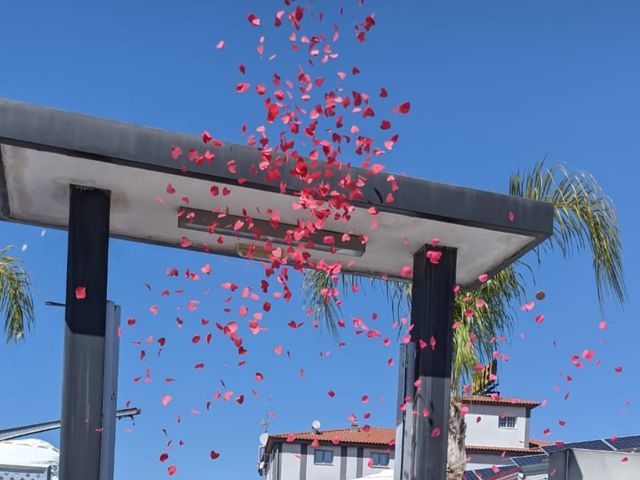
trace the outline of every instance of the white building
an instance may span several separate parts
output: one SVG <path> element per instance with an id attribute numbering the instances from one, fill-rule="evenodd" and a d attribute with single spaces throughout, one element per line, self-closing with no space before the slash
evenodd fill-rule
<path id="1" fill-rule="evenodd" d="M 15 439 L 11 440 L 0 441 L 0 479 L 19 479 L 44 480 L 58 480 L 58 473 L 59 451 L 54 446 L 47 442 L 37 439 Z"/>
<path id="2" fill-rule="evenodd" d="M 269 435 L 260 456 L 259 473 L 263 480 L 349 480 L 393 470 L 395 429 L 352 426 L 348 429 L 324 430 Z M 530 411 L 540 403 L 517 399 L 501 398 L 494 396 L 466 396 L 462 400 L 468 408 L 465 418 L 467 423 L 466 446 L 469 469 L 489 468 L 503 466 L 513 466 L 510 457 L 544 453 L 540 448 L 542 442 L 530 440 Z"/>
<path id="3" fill-rule="evenodd" d="M 471 470 L 504 465 L 512 465 L 510 457 L 542 453 L 540 446 L 547 443 L 530 439 L 530 418 L 531 410 L 539 405 L 539 402 L 518 399 L 502 398 L 495 396 L 471 396 L 463 398 L 463 402 L 468 408 L 465 418 L 467 428 L 465 441 L 467 453 L 467 468 Z"/>

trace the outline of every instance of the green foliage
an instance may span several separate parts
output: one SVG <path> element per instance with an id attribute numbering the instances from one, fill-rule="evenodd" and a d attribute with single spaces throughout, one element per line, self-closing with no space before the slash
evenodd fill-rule
<path id="1" fill-rule="evenodd" d="M 545 245 L 558 248 L 565 257 L 581 252 L 588 246 L 591 252 L 598 299 L 601 306 L 607 293 L 611 293 L 621 304 L 625 301 L 626 291 L 623 275 L 622 249 L 616 212 L 611 201 L 591 174 L 585 172 L 569 173 L 562 165 L 556 164 L 546 168 L 543 162 L 538 162 L 530 173 L 523 175 L 518 173 L 511 176 L 509 183 L 509 191 L 510 195 L 551 203 L 554 207 L 554 229 L 552 237 Z"/>
<path id="2" fill-rule="evenodd" d="M 581 252 L 588 246 L 591 253 L 598 298 L 601 307 L 608 292 L 618 301 L 624 303 L 626 290 L 623 276 L 622 253 L 617 217 L 611 202 L 592 175 L 582 172 L 571 174 L 561 165 L 546 166 L 539 161 L 529 173 L 512 175 L 509 182 L 509 195 L 552 203 L 554 207 L 554 227 L 552 238 L 541 247 L 558 248 L 565 258 Z M 525 272 L 534 273 L 524 261 L 518 261 L 495 275 L 473 291 L 459 292 L 455 299 L 454 322 L 455 321 L 452 384 L 457 389 L 470 381 L 476 365 L 485 363 L 493 357 L 497 337 L 510 334 L 513 326 L 517 309 L 524 299 Z M 307 271 L 303 285 L 307 307 L 313 310 L 316 318 L 324 323 L 330 332 L 337 336 L 337 322 L 341 314 L 340 304 L 336 302 L 336 296 L 324 294 L 337 287 L 341 298 L 347 298 L 355 284 L 362 290 L 367 282 L 373 291 L 382 291 L 388 297 L 395 318 L 411 309 L 411 288 L 408 282 L 368 279 L 347 273 L 333 276 L 321 271 Z"/>
<path id="3" fill-rule="evenodd" d="M 0 250 L 0 311 L 4 317 L 4 333 L 7 341 L 16 341 L 22 339 L 26 330 L 30 328 L 34 321 L 34 315 L 30 278 L 23 268 L 18 259 L 7 255 L 11 247 L 10 246 Z"/>

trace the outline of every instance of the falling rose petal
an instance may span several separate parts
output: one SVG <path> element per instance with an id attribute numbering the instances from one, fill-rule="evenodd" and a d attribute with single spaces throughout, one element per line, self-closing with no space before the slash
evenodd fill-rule
<path id="1" fill-rule="evenodd" d="M 437 438 L 439 437 L 441 433 L 441 429 L 437 427 L 436 427 L 432 430 L 431 435 L 432 438 Z"/>
<path id="2" fill-rule="evenodd" d="M 161 462 L 165 462 L 169 457 L 170 456 L 166 453 L 162 453 L 159 458 L 160 463 Z"/>
<path id="3" fill-rule="evenodd" d="M 314 439 L 311 444 L 311 445 L 313 448 L 317 448 L 319 445 L 319 441 L 318 439 Z"/>
<path id="4" fill-rule="evenodd" d="M 260 26 L 261 22 L 260 18 L 259 18 L 255 15 L 253 13 L 249 13 L 247 18 L 248 22 L 254 26 Z"/>
<path id="5" fill-rule="evenodd" d="M 236 92 L 239 93 L 244 93 L 249 90 L 251 84 L 243 82 L 242 83 L 238 83 L 236 86 Z"/>
<path id="6" fill-rule="evenodd" d="M 369 396 L 367 395 L 363 395 L 361 398 L 361 402 L 364 403 L 368 403 L 369 399 Z"/>
<path id="7" fill-rule="evenodd" d="M 439 251 L 430 250 L 426 252 L 426 256 L 430 263 L 434 264 L 438 264 L 442 256 L 442 252 L 440 251 Z"/>
<path id="8" fill-rule="evenodd" d="M 606 329 L 607 325 L 608 324 L 604 321 L 601 321 L 599 324 L 599 329 L 604 330 Z"/>
<path id="9" fill-rule="evenodd" d="M 509 210 L 507 217 L 510 222 L 514 222 L 515 218 L 515 216 L 514 212 L 510 211 Z"/>
<path id="10" fill-rule="evenodd" d="M 176 146 L 172 146 L 174 147 L 171 147 L 171 155 L 174 160 L 176 160 L 181 156 L 183 152 L 181 148 Z"/>
<path id="11" fill-rule="evenodd" d="M 263 381 L 264 377 L 262 373 L 258 372 L 256 372 L 255 377 L 256 381 Z"/>
<path id="12" fill-rule="evenodd" d="M 407 114 L 410 110 L 410 106 L 411 108 L 410 102 L 405 102 L 400 105 L 392 110 L 392 113 L 396 113 Z"/>
<path id="13" fill-rule="evenodd" d="M 482 283 L 484 283 L 488 280 L 489 276 L 489 275 L 485 273 L 478 276 L 478 280 Z"/>
<path id="14" fill-rule="evenodd" d="M 173 476 L 176 473 L 177 469 L 175 465 L 171 465 L 167 468 L 168 474 L 169 476 Z"/>
<path id="15" fill-rule="evenodd" d="M 625 458 L 624 456 L 621 460 L 621 463 L 625 463 L 629 461 L 629 458 L 625 456 Z"/>
<path id="16" fill-rule="evenodd" d="M 534 308 L 535 304 L 534 302 L 528 302 L 520 307 L 520 310 L 523 311 L 530 311 Z"/>
<path id="17" fill-rule="evenodd" d="M 535 323 L 537 324 L 541 324 L 544 320 L 544 315 L 540 314 L 535 317 Z"/>
<path id="18" fill-rule="evenodd" d="M 288 434 L 286 440 L 289 443 L 291 443 L 296 440 L 294 439 L 296 438 L 295 435 L 291 434 Z"/>
<path id="19" fill-rule="evenodd" d="M 620 373 L 622 372 L 622 367 L 620 366 L 618 366 L 614 368 L 614 371 L 619 374 Z"/>
<path id="20" fill-rule="evenodd" d="M 375 164 L 371 166 L 371 170 L 373 174 L 377 174 L 383 171 L 385 167 L 383 164 Z"/>
<path id="21" fill-rule="evenodd" d="M 163 406 L 167 406 L 172 400 L 173 399 L 171 395 L 166 394 L 161 398 L 161 402 Z"/>
<path id="22" fill-rule="evenodd" d="M 191 241 L 186 236 L 182 236 L 180 242 L 180 246 L 183 248 L 187 248 L 191 246 Z"/>
<path id="23" fill-rule="evenodd" d="M 225 46 L 225 42 L 224 40 L 220 40 L 216 45 L 216 49 L 223 49 Z"/>
<path id="24" fill-rule="evenodd" d="M 584 359 L 588 361 L 591 361 L 593 358 L 596 352 L 586 349 L 581 354 Z"/>
<path id="25" fill-rule="evenodd" d="M 211 450 L 210 453 L 210 458 L 213 460 L 215 460 L 220 457 L 220 453 L 215 451 L 216 450 Z"/>
<path id="26" fill-rule="evenodd" d="M 269 105 L 268 110 L 268 114 L 267 119 L 269 123 L 273 123 L 273 122 L 277 117 L 279 113 L 279 108 L 277 104 L 273 103 Z"/>
<path id="27" fill-rule="evenodd" d="M 412 276 L 412 271 L 413 273 L 412 267 L 408 266 L 403 266 L 400 271 L 400 275 L 403 277 L 407 277 L 407 278 Z"/>
<path id="28" fill-rule="evenodd" d="M 275 354 L 279 356 L 282 352 L 282 347 L 281 345 L 277 345 L 274 349 Z"/>
<path id="29" fill-rule="evenodd" d="M 338 435 L 336 435 L 332 438 L 331 442 L 335 445 L 338 445 L 340 443 L 340 439 Z"/>
<path id="30" fill-rule="evenodd" d="M 330 398 L 334 398 L 335 396 L 335 392 L 333 390 L 329 390 L 327 393 Z"/>
<path id="31" fill-rule="evenodd" d="M 77 300 L 82 300 L 86 299 L 86 287 L 82 286 L 79 286 L 75 288 L 75 296 Z"/>

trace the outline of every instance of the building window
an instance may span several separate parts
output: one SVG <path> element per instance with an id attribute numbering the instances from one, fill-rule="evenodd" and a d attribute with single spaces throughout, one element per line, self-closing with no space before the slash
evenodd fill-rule
<path id="1" fill-rule="evenodd" d="M 501 428 L 516 428 L 516 417 L 512 416 L 501 416 L 500 418 L 499 416 L 498 427 Z"/>
<path id="2" fill-rule="evenodd" d="M 383 452 L 372 452 L 371 457 L 373 467 L 389 467 L 390 457 L 389 453 Z"/>
<path id="3" fill-rule="evenodd" d="M 314 449 L 314 464 L 322 464 L 329 465 L 333 464 L 333 450 L 324 450 Z"/>

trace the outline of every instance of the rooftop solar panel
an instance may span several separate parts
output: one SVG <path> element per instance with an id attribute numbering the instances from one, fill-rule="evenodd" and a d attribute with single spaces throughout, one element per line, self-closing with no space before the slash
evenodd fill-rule
<path id="1" fill-rule="evenodd" d="M 588 440 L 590 441 L 573 442 L 567 443 L 563 445 L 557 445 L 543 446 L 542 448 L 547 454 L 557 451 L 569 448 L 578 448 L 583 449 L 605 451 L 610 451 L 614 449 L 602 440 Z"/>
<path id="2" fill-rule="evenodd" d="M 486 468 L 484 469 L 475 470 L 474 472 L 478 478 L 482 479 L 482 480 L 490 478 L 491 476 L 495 476 L 497 474 L 490 468 Z"/>
<path id="3" fill-rule="evenodd" d="M 632 435 L 634 436 L 619 437 L 614 440 L 610 439 L 605 439 L 611 445 L 617 450 L 629 450 L 640 449 L 640 435 Z"/>
<path id="4" fill-rule="evenodd" d="M 573 442 L 566 445 L 569 448 L 576 448 L 594 450 L 604 450 L 609 451 L 614 450 L 608 444 L 601 440 L 590 440 L 592 441 Z"/>
<path id="5" fill-rule="evenodd" d="M 547 453 L 548 454 L 567 448 L 566 445 L 561 445 L 563 446 L 557 445 L 550 445 L 546 446 L 542 446 L 543 451 Z"/>
<path id="6" fill-rule="evenodd" d="M 511 459 L 516 465 L 521 466 L 526 466 L 535 465 L 548 462 L 548 456 L 544 454 L 539 455 L 532 455 L 516 457 L 512 457 Z"/>
<path id="7" fill-rule="evenodd" d="M 484 480 L 491 479 L 495 477 L 501 473 L 505 473 L 511 471 L 517 471 L 517 468 L 512 465 L 504 466 L 499 467 L 495 470 L 492 468 L 486 468 L 473 471 L 479 479 Z"/>

